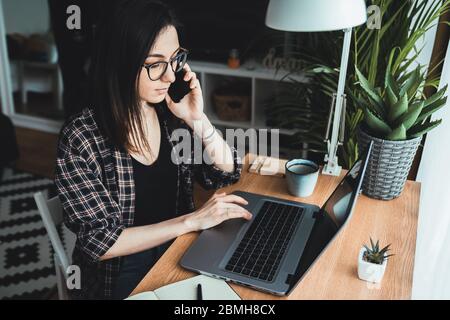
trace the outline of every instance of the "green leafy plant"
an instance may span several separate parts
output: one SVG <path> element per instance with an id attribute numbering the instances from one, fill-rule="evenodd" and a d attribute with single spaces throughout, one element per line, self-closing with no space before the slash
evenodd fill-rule
<path id="1" fill-rule="evenodd" d="M 392 61 L 391 70 L 394 79 L 401 79 L 411 68 L 421 53 L 423 48 L 418 45 L 426 32 L 436 25 L 441 15 L 450 10 L 450 0 L 410 0 L 406 1 L 390 0 L 367 0 L 366 5 L 376 5 L 381 11 L 381 29 L 370 29 L 364 24 L 353 29 L 353 36 L 345 92 L 347 96 L 347 107 L 344 145 L 339 150 L 339 159 L 343 159 L 345 167 L 351 167 L 358 158 L 357 129 L 364 116 L 364 111 L 360 100 L 364 93 L 357 81 L 356 69 L 366 76 L 369 83 L 374 87 L 382 87 L 386 76 L 379 70 L 386 70 L 390 53 L 394 47 L 398 53 Z M 289 38 L 294 40 L 287 54 L 296 58 L 302 58 L 308 66 L 305 70 L 307 76 L 311 77 L 311 83 L 307 85 L 310 92 L 304 89 L 305 83 L 295 83 L 288 94 L 279 95 L 275 100 L 268 102 L 268 117 L 274 119 L 277 125 L 302 129 L 294 136 L 298 143 L 295 147 L 302 148 L 302 143 L 307 142 L 309 151 L 326 153 L 326 144 L 323 140 L 325 134 L 330 102 L 337 89 L 339 72 L 338 68 L 342 52 L 343 33 L 339 31 L 331 32 L 303 33 L 291 33 Z M 264 40 L 258 42 L 279 48 L 285 48 L 286 39 L 281 32 L 274 32 L 271 41 Z M 437 88 L 439 81 L 439 77 L 428 79 L 426 84 Z M 307 92 L 299 96 L 297 92 Z"/>
<path id="2" fill-rule="evenodd" d="M 430 116 L 445 105 L 447 98 L 443 96 L 446 91 L 447 85 L 426 99 L 421 94 L 426 80 L 420 66 L 410 72 L 406 73 L 396 81 L 391 71 L 393 59 L 396 51 L 394 48 L 391 53 L 388 65 L 385 74 L 383 87 L 378 87 L 374 88 L 365 76 L 356 68 L 357 77 L 359 81 L 359 86 L 364 90 L 358 99 L 359 107 L 363 109 L 364 114 L 364 118 L 363 122 L 371 135 L 386 140 L 404 140 L 419 137 L 426 133 L 440 124 L 442 119 L 431 121 Z"/>
<path id="3" fill-rule="evenodd" d="M 358 126 L 365 116 L 360 101 L 363 91 L 357 82 L 356 68 L 367 76 L 368 82 L 374 87 L 382 87 L 385 80 L 384 74 L 379 70 L 386 70 L 391 51 L 396 47 L 397 53 L 391 64 L 391 72 L 394 79 L 399 79 L 407 73 L 420 54 L 423 48 L 419 46 L 420 40 L 429 29 L 435 26 L 440 16 L 450 10 L 450 0 L 430 0 L 426 1 L 418 0 L 403 1 L 393 0 L 373 0 L 366 2 L 367 6 L 372 4 L 379 7 L 382 19 L 380 29 L 370 29 L 364 24 L 354 29 L 345 93 L 347 94 L 347 108 L 344 145 L 339 151 L 339 157 L 344 160 L 346 166 L 350 168 L 358 158 L 358 152 L 356 135 Z M 310 65 L 308 71 L 314 78 L 313 82 L 320 86 L 318 93 L 329 98 L 319 101 L 324 105 L 314 104 L 314 109 L 329 109 L 330 100 L 337 87 L 339 71 L 335 66 L 339 66 L 342 44 L 342 32 L 324 33 L 315 33 L 311 35 L 319 40 L 304 48 L 315 48 L 305 52 L 302 47 L 299 52 Z M 437 88 L 439 81 L 439 77 L 428 79 L 426 84 Z M 323 50 L 321 46 L 325 46 L 333 50 Z M 325 132 L 324 126 L 321 132 Z"/>
<path id="4" fill-rule="evenodd" d="M 317 85 L 301 83 L 293 80 L 289 82 L 280 82 L 277 87 L 277 93 L 270 99 L 265 102 L 265 110 L 268 121 L 267 125 L 291 130 L 292 134 L 292 138 L 290 139 L 291 147 L 297 150 L 307 150 L 311 152 L 323 153 L 323 129 L 326 124 L 328 109 L 321 108 L 321 104 L 317 102 L 318 95 L 314 95 L 314 91 L 318 90 Z"/>
<path id="5" fill-rule="evenodd" d="M 273 95 L 269 96 L 263 103 L 267 126 L 282 129 L 280 141 L 290 148 L 299 152 L 304 151 L 322 153 L 326 151 L 323 141 L 324 131 L 329 110 L 326 104 L 326 98 L 323 94 L 319 94 L 320 88 L 311 78 L 308 84 L 299 78 L 305 77 L 305 71 L 293 70 L 277 64 L 273 69 L 275 77 L 279 77 L 279 81 L 273 88 Z M 315 38 L 315 34 L 309 33 L 286 33 L 281 31 L 268 29 L 267 35 L 258 39 L 257 44 L 253 43 L 254 47 L 266 53 L 274 48 L 276 53 L 274 57 L 279 58 L 293 59 L 307 63 L 299 49 L 311 52 L 317 49 L 317 44 L 324 44 L 320 41 L 310 41 Z M 325 103 L 317 100 L 322 99 Z"/>
<path id="6" fill-rule="evenodd" d="M 379 264 L 381 265 L 386 260 L 390 257 L 394 255 L 392 254 L 387 254 L 388 251 L 390 251 L 389 246 L 390 248 L 390 244 L 381 249 L 380 250 L 379 243 L 379 239 L 374 245 L 374 243 L 371 237 L 370 239 L 371 247 L 370 249 L 367 245 L 363 245 L 366 250 L 363 254 L 363 260 L 364 260 L 370 263 Z"/>

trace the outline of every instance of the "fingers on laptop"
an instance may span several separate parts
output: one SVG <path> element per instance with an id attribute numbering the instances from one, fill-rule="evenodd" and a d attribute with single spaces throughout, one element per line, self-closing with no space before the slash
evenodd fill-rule
<path id="1" fill-rule="evenodd" d="M 226 192 L 221 192 L 219 193 L 212 194 L 214 195 L 210 198 L 213 199 L 214 199 L 225 196 L 226 194 Z"/>
<path id="2" fill-rule="evenodd" d="M 221 211 L 223 215 L 223 219 L 226 220 L 236 218 L 243 218 L 249 220 L 250 220 L 252 216 L 250 212 L 238 205 L 232 203 L 228 203 L 225 207 L 221 208 Z"/>
<path id="3" fill-rule="evenodd" d="M 208 202 L 211 207 L 216 214 L 219 214 L 219 219 L 222 221 L 234 218 L 243 218 L 249 220 L 252 218 L 252 214 L 246 209 L 240 205 L 247 205 L 248 201 L 241 197 L 233 194 L 226 194 L 225 192 L 221 192 L 213 195 Z"/>
<path id="4" fill-rule="evenodd" d="M 231 194 L 227 195 L 217 198 L 218 199 L 222 202 L 229 203 L 237 203 L 243 205 L 247 205 L 248 203 L 245 199 L 239 196 Z"/>

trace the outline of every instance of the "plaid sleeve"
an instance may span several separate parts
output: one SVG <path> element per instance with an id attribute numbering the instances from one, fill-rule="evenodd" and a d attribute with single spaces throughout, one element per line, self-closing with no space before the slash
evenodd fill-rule
<path id="1" fill-rule="evenodd" d="M 77 235 L 77 239 L 80 247 L 93 262 L 97 261 L 102 256 L 112 247 L 125 227 L 121 222 L 121 210 L 117 203 L 113 200 L 110 194 L 82 156 L 75 150 L 60 142 L 58 148 L 58 155 L 56 164 L 55 181 L 59 198 L 64 209 L 64 222 L 69 229 Z"/>
<path id="2" fill-rule="evenodd" d="M 238 154 L 236 148 L 230 147 L 232 153 L 234 166 L 234 170 L 231 172 L 224 171 L 218 168 L 213 164 L 208 164 L 204 162 L 194 165 L 194 173 L 196 181 L 205 189 L 217 189 L 236 183 L 240 178 L 241 173 L 242 169 L 242 161 Z"/>

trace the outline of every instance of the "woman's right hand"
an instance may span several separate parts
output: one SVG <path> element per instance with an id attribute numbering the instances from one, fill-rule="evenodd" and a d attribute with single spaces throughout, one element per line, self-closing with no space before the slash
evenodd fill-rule
<path id="1" fill-rule="evenodd" d="M 239 196 L 230 194 L 228 196 L 224 191 L 223 193 L 215 194 L 199 209 L 187 215 L 185 221 L 190 231 L 199 231 L 213 227 L 227 220 L 235 218 L 243 218 L 249 221 L 252 217 L 252 214 L 240 205 L 247 205 L 248 203 L 246 200 Z"/>

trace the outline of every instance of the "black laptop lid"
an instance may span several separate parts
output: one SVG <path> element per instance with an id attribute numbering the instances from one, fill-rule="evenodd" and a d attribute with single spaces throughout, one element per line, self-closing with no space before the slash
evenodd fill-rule
<path id="1" fill-rule="evenodd" d="M 320 210 L 315 215 L 315 220 L 314 225 L 296 270 L 295 274 L 291 275 L 288 279 L 291 291 L 317 258 L 334 238 L 350 218 L 360 191 L 366 167 L 372 147 L 372 142 L 366 150 L 365 154 L 355 163 Z"/>
<path id="2" fill-rule="evenodd" d="M 336 229 L 340 228 L 348 221 L 353 210 L 352 210 L 356 202 L 363 176 L 360 174 L 361 172 L 363 160 L 359 159 L 353 166 L 326 202 L 321 208 L 322 214 L 325 214 L 333 223 Z"/>

